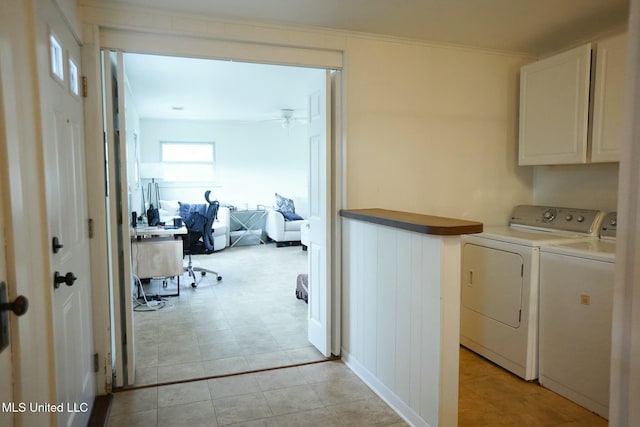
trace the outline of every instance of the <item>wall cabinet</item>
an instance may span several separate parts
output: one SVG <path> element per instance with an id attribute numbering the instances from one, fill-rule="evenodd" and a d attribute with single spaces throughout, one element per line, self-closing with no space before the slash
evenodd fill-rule
<path id="1" fill-rule="evenodd" d="M 597 44 L 594 92 L 593 121 L 591 152 L 591 162 L 612 162 L 619 161 L 619 155 L 623 110 L 624 86 L 624 79 L 626 63 L 626 55 L 627 35 L 625 33 L 602 41 Z"/>
<path id="2" fill-rule="evenodd" d="M 579 47 L 521 67 L 519 146 L 519 165 L 546 165 L 617 161 L 622 111 L 623 78 L 626 53 L 626 34 L 601 41 L 596 45 L 595 64 L 592 60 L 592 44 L 588 43 Z M 593 112 L 590 125 L 590 106 Z M 589 96 L 593 80 L 593 92 Z"/>

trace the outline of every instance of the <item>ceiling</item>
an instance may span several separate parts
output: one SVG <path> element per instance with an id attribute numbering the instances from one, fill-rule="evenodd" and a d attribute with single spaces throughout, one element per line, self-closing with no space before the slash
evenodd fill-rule
<path id="1" fill-rule="evenodd" d="M 125 4 L 166 9 L 185 13 L 208 14 L 223 18 L 257 21 L 265 21 L 279 24 L 312 26 L 412 38 L 524 53 L 537 55 L 570 45 L 603 30 L 625 23 L 628 15 L 629 0 L 180 0 L 102 0 L 101 3 Z"/>
<path id="2" fill-rule="evenodd" d="M 124 58 L 124 67 L 128 85 L 131 91 L 138 115 L 143 118 L 236 121 L 273 121 L 281 124 L 282 109 L 294 109 L 294 117 L 304 118 L 307 108 L 307 98 L 314 81 L 324 81 L 324 70 L 295 67 L 190 58 L 185 58 L 125 53 Z"/>
<path id="3" fill-rule="evenodd" d="M 158 8 L 186 13 L 207 14 L 223 19 L 268 22 L 278 24 L 311 26 L 402 37 L 539 56 L 560 50 L 624 27 L 628 16 L 629 0 L 231 0 L 101 0 L 101 4 L 108 3 Z M 264 120 L 277 117 L 281 108 L 292 108 L 304 116 L 306 90 L 315 70 L 220 61 L 127 55 L 125 62 L 126 71 L 140 115 L 144 117 L 205 119 L 210 120 Z M 185 108 L 181 111 L 171 110 L 173 106 Z"/>

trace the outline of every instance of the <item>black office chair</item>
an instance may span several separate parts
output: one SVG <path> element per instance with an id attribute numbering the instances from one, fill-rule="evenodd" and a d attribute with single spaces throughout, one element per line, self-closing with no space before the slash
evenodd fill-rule
<path id="1" fill-rule="evenodd" d="M 193 278 L 192 287 L 197 287 L 195 271 L 199 271 L 203 277 L 208 273 L 216 275 L 217 281 L 221 281 L 222 277 L 218 272 L 200 267 L 193 267 L 192 262 L 192 254 L 211 254 L 214 250 L 213 225 L 216 218 L 219 207 L 219 203 L 217 200 L 211 201 L 210 196 L 211 191 L 205 191 L 205 199 L 208 204 L 196 204 L 198 205 L 180 203 L 180 215 L 187 229 L 188 233 L 183 238 L 183 249 L 184 255 L 188 257 L 188 264 L 185 268 L 185 272 L 188 272 L 189 276 Z"/>

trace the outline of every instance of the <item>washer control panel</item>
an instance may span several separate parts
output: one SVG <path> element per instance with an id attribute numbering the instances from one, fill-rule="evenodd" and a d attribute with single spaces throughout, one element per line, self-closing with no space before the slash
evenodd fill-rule
<path id="1" fill-rule="evenodd" d="M 612 212 L 607 214 L 604 218 L 600 227 L 600 237 L 607 239 L 615 239 L 617 230 L 617 212 Z"/>
<path id="2" fill-rule="evenodd" d="M 559 231 L 574 232 L 589 235 L 595 235 L 602 220 L 602 212 L 595 210 L 572 208 L 529 205 L 519 205 L 514 208 L 510 220 L 510 225 L 517 226 L 527 227 L 552 231 Z"/>

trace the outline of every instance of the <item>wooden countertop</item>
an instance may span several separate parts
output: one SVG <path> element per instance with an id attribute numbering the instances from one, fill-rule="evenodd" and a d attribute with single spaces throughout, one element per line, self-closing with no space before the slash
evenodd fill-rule
<path id="1" fill-rule="evenodd" d="M 340 215 L 344 217 L 406 230 L 424 234 L 449 236 L 455 235 L 481 233 L 483 230 L 483 224 L 479 222 L 443 217 L 404 212 L 377 208 L 369 209 L 348 209 L 340 211 Z"/>

